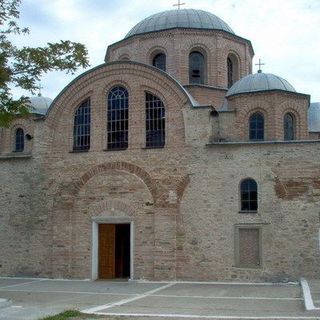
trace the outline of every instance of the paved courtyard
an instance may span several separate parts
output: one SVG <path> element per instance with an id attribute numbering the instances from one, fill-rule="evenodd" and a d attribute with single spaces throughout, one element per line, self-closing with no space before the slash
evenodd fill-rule
<path id="1" fill-rule="evenodd" d="M 35 320 L 43 316 L 57 313 L 67 309 L 76 309 L 90 314 L 105 315 L 107 320 L 109 315 L 145 317 L 172 319 L 178 318 L 203 319 L 320 319 L 320 310 L 305 311 L 300 284 L 244 284 L 224 283 L 152 282 L 69 281 L 63 280 L 33 279 L 13 279 L 0 279 L 0 298 L 9 299 L 12 303 L 10 307 L 4 307 L 0 309 L 0 320 Z M 319 303 L 319 291 L 318 284 L 315 280 L 310 286 L 312 294 L 316 295 L 315 306 Z"/>

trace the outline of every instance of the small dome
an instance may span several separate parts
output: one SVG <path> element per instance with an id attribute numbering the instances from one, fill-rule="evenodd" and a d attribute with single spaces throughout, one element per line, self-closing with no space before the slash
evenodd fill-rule
<path id="1" fill-rule="evenodd" d="M 273 74 L 267 73 L 258 72 L 258 73 L 246 76 L 235 83 L 228 91 L 226 96 L 228 97 L 234 95 L 244 93 L 248 93 L 264 91 L 271 91 L 276 90 L 292 92 L 297 92 L 294 88 L 289 82 L 282 78 Z"/>
<path id="2" fill-rule="evenodd" d="M 308 111 L 308 128 L 309 132 L 320 132 L 320 102 L 315 102 L 317 103 L 311 103 L 309 108 Z"/>
<path id="3" fill-rule="evenodd" d="M 201 10 L 191 9 L 182 9 L 178 10 L 170 10 L 158 13 L 151 16 L 143 20 L 132 28 L 129 32 L 124 38 L 128 38 L 135 35 L 140 34 L 178 28 L 189 29 L 221 30 L 230 33 L 234 34 L 233 30 L 228 26 L 229 25 L 212 13 Z"/>
<path id="4" fill-rule="evenodd" d="M 51 104 L 53 100 L 51 98 L 40 96 L 33 96 L 35 97 L 30 97 L 29 99 L 31 103 L 32 108 L 31 113 L 43 115 L 46 115 L 47 111 Z"/>

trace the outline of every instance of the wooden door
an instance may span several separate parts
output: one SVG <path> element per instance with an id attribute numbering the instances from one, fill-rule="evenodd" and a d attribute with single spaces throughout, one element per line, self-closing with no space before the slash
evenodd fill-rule
<path id="1" fill-rule="evenodd" d="M 99 224 L 99 279 L 111 279 L 115 278 L 115 253 L 116 231 L 116 226 L 113 224 Z"/>

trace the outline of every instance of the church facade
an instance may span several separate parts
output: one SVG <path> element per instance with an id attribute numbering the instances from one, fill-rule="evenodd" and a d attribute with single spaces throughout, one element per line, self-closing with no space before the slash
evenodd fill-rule
<path id="1" fill-rule="evenodd" d="M 35 108 L 31 116 L 16 118 L 9 128 L 0 128 L 0 275 L 89 279 L 208 280 L 284 281 L 319 276 L 320 178 L 320 103 L 310 104 L 310 96 L 296 91 L 289 82 L 273 74 L 260 72 L 252 74 L 253 47 L 250 41 L 239 36 L 220 18 L 203 10 L 181 9 L 162 12 L 149 17 L 139 23 L 120 41 L 108 47 L 104 63 L 82 74 L 69 84 L 53 101 L 40 97 L 30 99 Z"/>

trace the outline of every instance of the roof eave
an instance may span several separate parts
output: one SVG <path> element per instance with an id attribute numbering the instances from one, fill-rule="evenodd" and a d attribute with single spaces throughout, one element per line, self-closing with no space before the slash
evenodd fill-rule
<path id="1" fill-rule="evenodd" d="M 229 95 L 226 95 L 226 99 L 240 95 L 244 95 L 260 93 L 277 92 L 283 93 L 292 94 L 298 95 L 304 97 L 309 99 L 307 100 L 310 100 L 310 96 L 309 94 L 305 94 L 297 92 L 290 91 L 278 89 L 273 89 L 269 90 L 262 90 L 256 91 L 242 92 Z"/>

